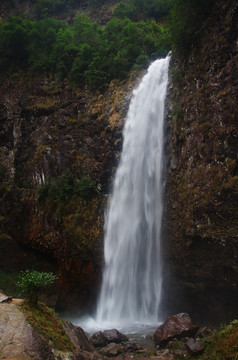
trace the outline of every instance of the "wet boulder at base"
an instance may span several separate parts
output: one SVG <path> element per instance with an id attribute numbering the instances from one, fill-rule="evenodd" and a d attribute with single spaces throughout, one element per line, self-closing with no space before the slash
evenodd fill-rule
<path id="1" fill-rule="evenodd" d="M 75 347 L 80 347 L 80 349 L 90 352 L 92 352 L 95 350 L 93 346 L 88 339 L 84 331 L 81 327 L 74 325 L 70 322 L 66 320 L 62 320 L 64 330 L 71 340 Z"/>
<path id="2" fill-rule="evenodd" d="M 104 329 L 103 334 L 107 342 L 109 343 L 113 342 L 114 343 L 120 343 L 124 341 L 128 341 L 128 338 L 117 330 L 115 329 L 111 329 L 109 330 L 105 330 Z"/>
<path id="3" fill-rule="evenodd" d="M 107 341 L 102 331 L 98 331 L 92 335 L 90 339 L 90 342 L 94 345 L 92 346 L 98 347 L 102 347 L 107 345 Z"/>
<path id="4" fill-rule="evenodd" d="M 123 353 L 124 351 L 123 346 L 120 344 L 116 344 L 118 343 L 111 342 L 105 347 L 100 350 L 99 353 L 104 356 L 109 357 L 114 357 L 118 355 Z"/>
<path id="5" fill-rule="evenodd" d="M 187 313 L 179 313 L 179 314 L 168 317 L 168 319 L 155 331 L 154 336 L 154 340 L 156 345 L 160 345 L 163 346 L 167 344 L 171 339 L 176 338 L 181 338 L 187 336 L 193 336 L 196 332 L 198 330 L 198 326 L 194 325 L 190 317 Z"/>

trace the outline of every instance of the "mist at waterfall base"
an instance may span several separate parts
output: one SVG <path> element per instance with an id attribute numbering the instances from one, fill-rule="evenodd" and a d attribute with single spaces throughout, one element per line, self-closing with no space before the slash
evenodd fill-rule
<path id="1" fill-rule="evenodd" d="M 162 262 L 160 252 L 160 239 L 163 204 L 163 183 L 162 178 L 163 156 L 163 149 L 164 107 L 168 78 L 169 57 L 158 60 L 152 63 L 137 89 L 133 91 L 133 96 L 129 108 L 123 134 L 123 147 L 120 162 L 116 173 L 109 207 L 106 214 L 104 248 L 105 265 L 102 286 L 95 317 L 85 317 L 73 322 L 90 333 L 100 330 L 114 328 L 125 333 L 137 332 L 142 333 L 146 330 L 158 326 L 161 322 L 160 306 L 162 283 Z"/>

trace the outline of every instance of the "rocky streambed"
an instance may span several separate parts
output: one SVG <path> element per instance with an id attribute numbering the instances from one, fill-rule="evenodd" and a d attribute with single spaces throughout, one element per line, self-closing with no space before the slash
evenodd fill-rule
<path id="1" fill-rule="evenodd" d="M 188 314 L 182 313 L 169 317 L 155 332 L 152 339 L 149 335 L 143 344 L 136 339 L 132 340 L 115 329 L 110 329 L 97 332 L 90 336 L 84 332 L 82 328 L 64 320 L 58 320 L 56 327 L 61 327 L 62 324 L 61 334 L 62 338 L 68 339 L 68 345 L 63 349 L 56 345 L 48 336 L 54 325 L 52 316 L 52 324 L 48 322 L 48 328 L 45 328 L 43 332 L 40 323 L 34 322 L 29 318 L 24 308 L 24 302 L 9 298 L 2 295 L 0 297 L 0 359 L 28 360 L 32 359 L 37 360 L 84 360 L 93 359 L 91 360 L 112 358 L 117 359 L 151 359 L 166 360 L 189 359 L 202 353 L 204 349 L 203 343 L 210 341 L 213 333 L 211 329 L 204 327 L 200 328 L 194 324 Z M 46 306 L 44 311 L 49 312 Z"/>

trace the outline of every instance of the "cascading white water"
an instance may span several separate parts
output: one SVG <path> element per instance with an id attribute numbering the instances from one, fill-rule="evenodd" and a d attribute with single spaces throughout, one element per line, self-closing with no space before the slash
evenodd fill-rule
<path id="1" fill-rule="evenodd" d="M 157 60 L 149 67 L 148 71 L 135 91 L 130 105 L 124 130 L 124 140 L 120 163 L 116 173 L 113 191 L 105 223 L 105 242 L 104 246 L 105 266 L 102 287 L 97 309 L 96 320 L 99 323 L 128 324 L 137 323 L 145 324 L 159 322 L 159 306 L 161 298 L 162 273 L 160 249 L 160 237 L 163 206 L 162 183 L 164 108 L 168 78 L 169 56 L 165 59 Z"/>

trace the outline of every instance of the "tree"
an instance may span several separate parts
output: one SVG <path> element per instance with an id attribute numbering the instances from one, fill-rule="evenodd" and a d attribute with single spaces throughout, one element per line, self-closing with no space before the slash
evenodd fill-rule
<path id="1" fill-rule="evenodd" d="M 39 272 L 35 270 L 26 270 L 22 272 L 21 272 L 19 276 L 19 281 L 18 279 L 17 285 L 22 295 L 25 295 L 26 299 L 31 303 L 36 304 L 44 288 L 48 287 L 53 284 L 58 277 L 52 273 L 50 272 Z"/>
<path id="2" fill-rule="evenodd" d="M 9 17 L 8 22 L 4 23 L 0 25 L 0 51 L 1 55 L 0 64 L 0 69 L 3 69 L 12 67 L 23 66 L 21 67 L 27 66 L 29 53 L 28 48 L 27 49 L 28 44 L 29 32 L 32 27 L 31 21 L 22 19 L 19 17 Z"/>

